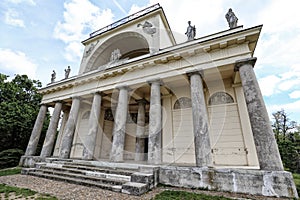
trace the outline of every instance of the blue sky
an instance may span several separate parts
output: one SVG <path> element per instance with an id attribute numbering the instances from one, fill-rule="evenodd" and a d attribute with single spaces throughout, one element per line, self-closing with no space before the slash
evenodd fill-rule
<path id="1" fill-rule="evenodd" d="M 119 19 L 150 5 L 158 3 L 163 7 L 171 27 L 177 38 L 177 43 L 182 42 L 188 19 L 198 28 L 196 37 L 200 37 L 227 29 L 227 24 L 224 16 L 230 6 L 239 19 L 239 24 L 246 28 L 262 24 L 264 25 L 255 54 L 258 59 L 255 69 L 269 113 L 283 109 L 288 113 L 290 118 L 300 123 L 300 11 L 300 2 L 293 0 L 254 0 L 250 1 L 240 0 L 216 0 L 212 1 L 204 0 L 164 0 L 160 1 L 146 0 L 114 0 L 108 1 L 96 0 L 1 0 L 0 5 L 0 72 L 12 76 L 16 74 L 27 74 L 30 78 L 42 81 L 44 87 L 50 80 L 51 70 L 56 70 L 58 80 L 64 77 L 64 69 L 70 64 L 72 70 L 71 76 L 76 75 L 79 69 L 83 48 L 81 41 L 88 38 L 88 34 Z"/>

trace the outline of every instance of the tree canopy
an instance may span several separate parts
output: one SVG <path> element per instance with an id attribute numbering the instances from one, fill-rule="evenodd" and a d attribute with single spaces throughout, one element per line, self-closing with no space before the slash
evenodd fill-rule
<path id="1" fill-rule="evenodd" d="M 27 75 L 17 75 L 10 81 L 8 80 L 9 76 L 0 73 L 0 141 L 0 152 L 7 149 L 20 149 L 25 151 L 39 110 L 41 99 L 41 95 L 37 92 L 42 86 L 41 82 L 36 80 L 32 80 L 27 77 Z M 49 121 L 49 115 L 44 125 L 44 133 L 48 125 L 47 124 Z"/>
<path id="2" fill-rule="evenodd" d="M 298 126 L 296 122 L 289 119 L 287 114 L 283 109 L 272 114 L 274 119 L 272 125 L 273 129 L 277 142 L 280 153 L 284 167 L 288 170 L 294 172 L 300 173 L 300 126 Z"/>

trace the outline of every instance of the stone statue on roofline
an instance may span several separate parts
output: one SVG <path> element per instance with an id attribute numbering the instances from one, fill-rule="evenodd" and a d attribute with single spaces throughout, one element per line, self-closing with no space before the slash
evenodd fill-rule
<path id="1" fill-rule="evenodd" d="M 65 78 L 66 80 L 69 76 L 71 70 L 69 65 L 67 68 L 68 69 L 63 70 L 65 71 Z"/>
<path id="2" fill-rule="evenodd" d="M 56 73 L 54 69 L 51 75 L 51 83 L 55 82 L 56 77 Z"/>
<path id="3" fill-rule="evenodd" d="M 230 28 L 231 29 L 237 27 L 238 18 L 237 18 L 231 8 L 230 8 L 226 14 L 225 17 L 227 21 Z"/>
<path id="4" fill-rule="evenodd" d="M 195 26 L 193 26 L 191 25 L 191 21 L 188 21 L 188 25 L 187 30 L 185 34 L 187 35 L 187 41 L 195 40 L 194 39 L 196 34 L 196 30 Z"/>

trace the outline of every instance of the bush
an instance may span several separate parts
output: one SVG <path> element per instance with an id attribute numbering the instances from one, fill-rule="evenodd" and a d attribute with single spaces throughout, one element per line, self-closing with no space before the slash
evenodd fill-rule
<path id="1" fill-rule="evenodd" d="M 1 152 L 0 153 L 0 169 L 8 168 L 10 167 L 14 167 L 18 165 L 20 160 L 21 156 L 24 155 L 24 151 L 19 149 L 8 149 Z"/>

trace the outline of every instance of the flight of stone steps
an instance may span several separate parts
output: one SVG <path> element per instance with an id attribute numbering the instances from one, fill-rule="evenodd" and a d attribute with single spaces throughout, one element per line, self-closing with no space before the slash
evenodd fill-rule
<path id="1" fill-rule="evenodd" d="M 35 176 L 72 183 L 89 186 L 93 186 L 117 192 L 127 193 L 133 195 L 140 195 L 155 187 L 158 181 L 158 167 L 145 165 L 126 163 L 112 163 L 100 161 L 89 161 L 65 159 L 63 160 L 59 159 L 47 158 L 45 162 L 37 163 L 35 164 L 35 168 L 22 168 L 22 174 Z"/>

